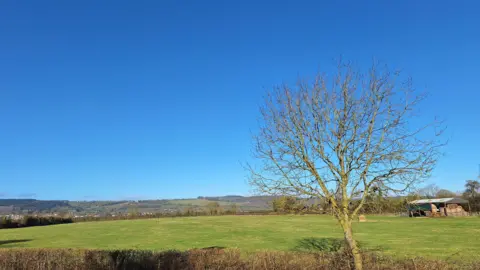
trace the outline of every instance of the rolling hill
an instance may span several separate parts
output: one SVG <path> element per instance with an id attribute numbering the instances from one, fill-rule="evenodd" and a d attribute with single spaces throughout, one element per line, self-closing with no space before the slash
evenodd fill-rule
<path id="1" fill-rule="evenodd" d="M 50 213 L 55 212 L 64 213 L 87 214 L 118 213 L 136 212 L 143 213 L 174 212 L 189 209 L 205 209 L 209 203 L 216 202 L 226 209 L 234 205 L 241 211 L 255 211 L 270 210 L 272 200 L 276 197 L 270 196 L 251 196 L 247 197 L 234 195 L 214 197 L 200 196 L 196 198 L 165 200 L 141 200 L 133 201 L 129 200 L 109 201 L 78 201 L 56 200 L 15 199 L 0 199 L 0 214 L 16 214 L 39 213 Z"/>

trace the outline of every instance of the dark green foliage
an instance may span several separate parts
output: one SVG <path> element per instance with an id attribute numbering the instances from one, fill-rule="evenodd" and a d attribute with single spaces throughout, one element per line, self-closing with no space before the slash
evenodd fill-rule
<path id="1" fill-rule="evenodd" d="M 0 229 L 17 228 L 36 226 L 42 226 L 60 224 L 73 223 L 73 218 L 67 218 L 50 216 L 46 217 L 36 216 L 25 216 L 21 219 L 12 219 L 8 217 L 2 217 L 0 220 Z"/>
<path id="2" fill-rule="evenodd" d="M 472 212 L 480 212 L 480 183 L 479 181 L 471 180 L 467 180 L 465 184 L 465 190 L 463 194 L 463 197 L 469 201 L 470 207 Z"/>
<path id="3" fill-rule="evenodd" d="M 10 218 L 6 217 L 2 217 L 1 219 L 0 217 L 0 227 L 1 229 L 8 228 L 17 228 L 18 226 L 17 222 L 15 222 Z"/>

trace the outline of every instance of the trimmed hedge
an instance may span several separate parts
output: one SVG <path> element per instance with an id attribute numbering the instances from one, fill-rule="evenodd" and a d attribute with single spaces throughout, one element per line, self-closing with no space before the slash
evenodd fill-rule
<path id="1" fill-rule="evenodd" d="M 94 270 L 99 269 L 118 270 L 163 269 L 189 269 L 193 270 L 202 269 L 225 269 L 236 270 L 259 269 L 317 269 L 321 270 L 340 269 L 352 269 L 352 262 L 349 255 L 341 252 L 329 253 L 270 252 L 259 252 L 246 255 L 235 249 L 214 248 L 192 250 L 183 252 L 179 251 L 168 251 L 160 252 L 136 250 L 90 250 L 68 249 L 0 249 L 0 269 L 35 270 L 53 269 L 64 270 Z M 418 258 L 401 260 L 391 258 L 372 253 L 364 254 L 364 269 L 413 270 L 421 270 L 434 269 L 439 270 L 480 269 L 480 262 L 460 263 Z"/>

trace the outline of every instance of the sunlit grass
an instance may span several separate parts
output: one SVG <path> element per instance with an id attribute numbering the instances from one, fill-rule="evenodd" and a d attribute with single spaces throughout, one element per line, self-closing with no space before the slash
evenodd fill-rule
<path id="1" fill-rule="evenodd" d="M 162 218 L 158 219 L 90 222 L 18 229 L 0 229 L 0 248 L 15 247 L 55 247 L 113 249 L 145 249 L 160 250 L 175 249 L 182 250 L 215 246 L 224 247 L 235 247 L 247 252 L 259 250 L 293 250 L 303 238 L 342 238 L 342 232 L 333 217 L 316 215 L 292 216 L 229 216 Z M 364 248 L 381 250 L 386 253 L 400 256 L 411 255 L 442 258 L 457 257 L 467 258 L 480 255 L 480 218 L 440 218 L 436 219 L 424 218 L 389 217 L 367 217 L 368 222 L 354 224 L 355 235 Z M 11 242 L 5 240 L 27 240 L 23 241 Z"/>

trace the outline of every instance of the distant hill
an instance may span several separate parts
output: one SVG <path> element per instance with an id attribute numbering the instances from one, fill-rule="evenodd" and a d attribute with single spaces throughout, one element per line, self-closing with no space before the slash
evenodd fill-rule
<path id="1" fill-rule="evenodd" d="M 216 197 L 200 196 L 196 198 L 188 199 L 158 200 L 146 200 L 130 201 L 126 200 L 112 201 L 80 201 L 20 199 L 0 199 L 0 214 L 17 214 L 40 213 L 50 213 L 54 212 L 78 214 L 124 213 L 131 212 L 147 212 L 151 213 L 166 212 L 174 212 L 189 209 L 205 209 L 210 202 L 218 202 L 223 208 L 227 209 L 235 204 L 240 211 L 255 211 L 270 210 L 272 200 L 276 197 L 270 196 L 249 196 L 247 197 L 234 195 Z"/>
<path id="2" fill-rule="evenodd" d="M 39 212 L 48 211 L 52 209 L 60 208 L 65 207 L 69 207 L 68 201 L 55 201 L 45 200 L 23 199 L 0 199 L 0 213 L 9 212 Z"/>

